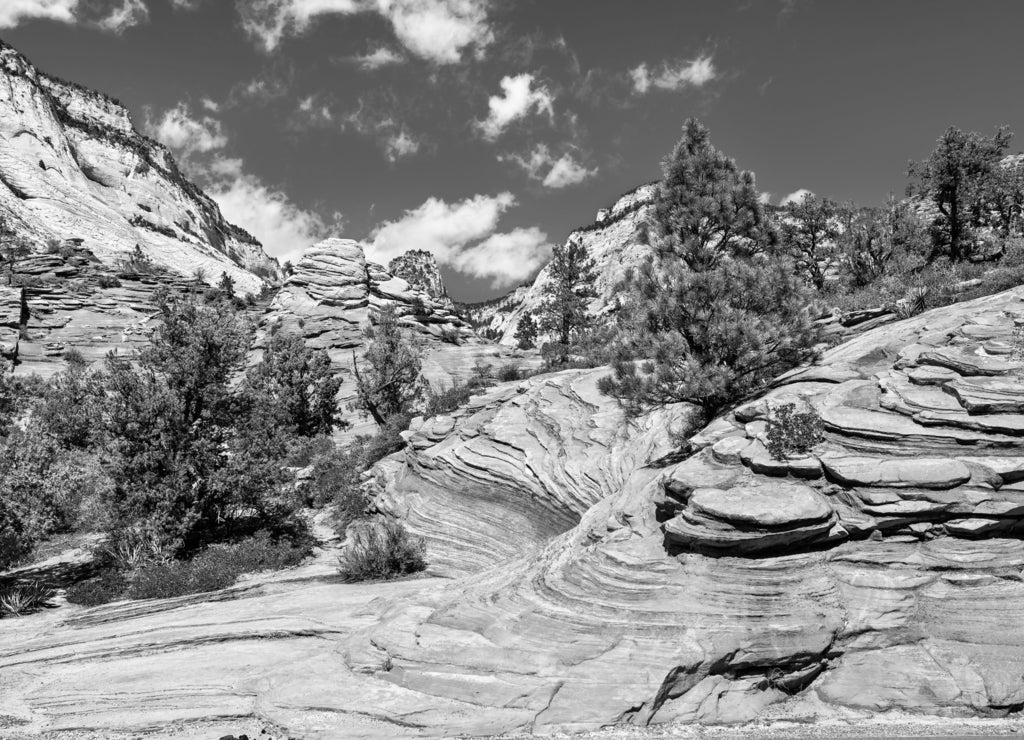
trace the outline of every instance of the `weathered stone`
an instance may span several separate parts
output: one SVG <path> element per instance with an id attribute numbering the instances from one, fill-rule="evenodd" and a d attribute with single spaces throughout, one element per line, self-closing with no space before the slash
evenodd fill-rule
<path id="1" fill-rule="evenodd" d="M 949 489 L 967 482 L 971 477 L 970 471 L 964 463 L 954 459 L 932 458 L 886 458 L 832 454 L 825 454 L 819 458 L 828 477 L 846 486 L 868 486 L 904 488 Z"/>

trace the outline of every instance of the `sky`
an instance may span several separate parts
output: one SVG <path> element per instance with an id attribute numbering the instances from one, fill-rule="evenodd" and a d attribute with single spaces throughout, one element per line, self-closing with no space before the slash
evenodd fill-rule
<path id="1" fill-rule="evenodd" d="M 39 69 L 113 95 L 129 107 L 136 127 L 170 147 L 187 173 L 217 200 L 228 219 L 252 232 L 274 256 L 293 259 L 323 236 L 339 236 L 362 241 L 370 258 L 383 263 L 409 249 L 427 249 L 437 256 L 451 294 L 459 300 L 486 300 L 532 278 L 572 228 L 592 223 L 597 210 L 640 184 L 656 179 L 686 117 L 698 117 L 709 127 L 714 144 L 756 175 L 759 189 L 775 204 L 804 189 L 843 201 L 877 205 L 905 188 L 907 161 L 925 158 L 948 125 L 990 134 L 999 124 L 1024 134 L 1024 47 L 1019 40 L 1024 4 L 1014 0 L 296 0 L 0 0 L 0 37 L 23 52 Z"/>

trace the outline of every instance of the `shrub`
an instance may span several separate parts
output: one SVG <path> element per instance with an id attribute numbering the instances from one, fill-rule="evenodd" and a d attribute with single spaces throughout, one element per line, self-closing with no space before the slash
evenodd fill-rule
<path id="1" fill-rule="evenodd" d="M 521 374 L 519 366 L 513 363 L 509 363 L 499 367 L 496 373 L 497 380 L 504 382 L 515 381 L 521 379 Z"/>
<path id="2" fill-rule="evenodd" d="M 17 563 L 31 551 L 33 542 L 20 518 L 4 500 L 0 497 L 0 570 L 6 569 Z"/>
<path id="3" fill-rule="evenodd" d="M 67 602 L 89 607 L 96 606 L 125 598 L 125 593 L 128 584 L 121 572 L 113 569 L 104 571 L 98 576 L 71 585 L 66 591 Z"/>
<path id="4" fill-rule="evenodd" d="M 424 540 L 410 534 L 401 523 L 389 519 L 369 521 L 350 528 L 346 544 L 339 558 L 339 571 L 347 582 L 393 578 L 424 570 L 426 566 Z"/>
<path id="5" fill-rule="evenodd" d="M 459 331 L 454 328 L 442 328 L 440 335 L 441 342 L 452 344 L 458 346 L 461 340 Z"/>
<path id="6" fill-rule="evenodd" d="M 104 275 L 106 274 L 98 276 L 98 284 L 100 288 L 107 289 L 119 287 L 122 285 L 120 281 L 117 277 L 110 275 Z"/>
<path id="7" fill-rule="evenodd" d="M 360 484 L 361 474 L 366 469 L 366 448 L 367 438 L 362 437 L 342 449 L 332 449 L 318 458 L 314 464 L 311 478 L 308 484 L 309 496 L 314 506 L 323 506 L 329 504 L 333 506 L 333 525 L 340 534 L 344 533 L 349 524 L 365 517 L 369 502 L 366 494 Z"/>
<path id="8" fill-rule="evenodd" d="M 438 391 L 428 390 L 424 406 L 423 417 L 430 418 L 439 415 L 449 413 L 466 404 L 469 400 L 478 386 L 468 384 L 461 384 L 456 381 L 451 387 Z"/>
<path id="9" fill-rule="evenodd" d="M 13 616 L 20 616 L 39 609 L 54 596 L 54 589 L 39 581 L 32 582 L 11 587 L 0 593 L 0 612 Z"/>
<path id="10" fill-rule="evenodd" d="M 769 415 L 766 432 L 768 453 L 776 460 L 783 460 L 789 456 L 805 454 L 822 440 L 821 417 L 812 409 L 798 411 L 795 403 L 787 403 L 775 407 Z"/>

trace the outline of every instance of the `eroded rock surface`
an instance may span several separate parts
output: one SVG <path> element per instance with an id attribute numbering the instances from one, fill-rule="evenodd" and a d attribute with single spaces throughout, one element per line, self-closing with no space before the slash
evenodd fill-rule
<path id="1" fill-rule="evenodd" d="M 410 449 L 376 467 L 377 502 L 427 537 L 434 571 L 465 576 L 380 587 L 381 599 L 370 603 L 359 586 L 265 584 L 241 596 L 118 605 L 1 625 L 0 713 L 25 719 L 28 728 L 155 729 L 166 738 L 231 719 L 268 723 L 304 738 L 419 737 L 588 730 L 612 725 L 856 719 L 897 708 L 924 717 L 1011 717 L 1024 703 L 1024 539 L 1024 457 L 1010 400 L 1018 364 L 1002 349 L 1024 307 L 1018 290 L 875 329 L 825 354 L 821 366 L 790 373 L 767 395 L 714 422 L 693 438 L 700 449 L 684 459 L 672 458 L 670 432 L 688 413 L 684 407 L 663 410 L 628 430 L 619 408 L 594 390 L 602 370 L 575 370 L 495 387 L 456 415 L 421 421 L 409 435 Z M 765 451 L 766 419 L 775 405 L 791 401 L 815 408 L 824 420 L 824 440 L 799 458 L 776 460 Z M 997 388 L 1002 399 L 985 413 L 960 405 L 966 387 Z"/>

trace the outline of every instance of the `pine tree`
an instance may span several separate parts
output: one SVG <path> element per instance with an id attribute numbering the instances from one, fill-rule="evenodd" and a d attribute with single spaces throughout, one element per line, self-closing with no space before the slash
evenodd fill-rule
<path id="1" fill-rule="evenodd" d="M 393 305 L 387 304 L 381 309 L 375 322 L 367 327 L 365 334 L 371 343 L 363 358 L 364 363 L 362 369 L 353 352 L 353 368 L 357 384 L 358 399 L 357 405 L 383 428 L 391 419 L 408 414 L 413 404 L 422 394 L 421 361 L 419 349 L 402 335 Z"/>
<path id="2" fill-rule="evenodd" d="M 654 218 L 656 256 L 632 274 L 623 315 L 623 340 L 614 378 L 603 379 L 601 389 L 619 397 L 632 413 L 653 405 L 683 401 L 697 404 L 709 416 L 731 402 L 764 387 L 769 379 L 806 358 L 815 339 L 806 292 L 765 218 L 752 173 L 740 171 L 734 162 L 712 146 L 707 131 L 698 121 L 687 120 L 683 137 L 663 164 L 664 177 L 655 195 Z M 636 359 L 649 360 L 638 369 Z"/>
<path id="3" fill-rule="evenodd" d="M 234 296 L 235 290 L 234 280 L 226 272 L 222 272 L 218 283 L 217 288 L 226 299 L 230 300 Z"/>
<path id="4" fill-rule="evenodd" d="M 907 175 L 914 180 L 908 188 L 908 195 L 919 194 L 925 196 L 933 202 L 941 215 L 933 225 L 933 244 L 930 261 L 944 253 L 953 261 L 969 260 L 976 247 L 974 229 L 985 224 L 990 217 L 993 180 L 999 171 L 1000 161 L 1013 135 L 1006 127 L 998 128 L 991 139 L 975 132 L 966 133 L 955 127 L 949 127 L 939 139 L 936 148 L 925 161 L 910 164 Z"/>
<path id="5" fill-rule="evenodd" d="M 548 267 L 548 279 L 541 290 L 545 300 L 540 312 L 539 328 L 554 335 L 555 346 L 551 349 L 562 363 L 567 361 L 572 341 L 578 338 L 592 326 L 593 319 L 588 312 L 589 303 L 598 295 L 595 287 L 596 275 L 596 265 L 584 246 L 576 239 L 571 238 L 566 244 L 556 247 Z"/>
<path id="6" fill-rule="evenodd" d="M 839 208 L 836 202 L 827 198 L 817 198 L 813 193 L 807 193 L 799 200 L 787 206 L 781 230 L 783 245 L 808 283 L 820 291 L 825 288 L 825 272 L 837 252 L 836 241 L 840 235 L 839 224 Z"/>
<path id="7" fill-rule="evenodd" d="M 524 350 L 534 348 L 538 333 L 537 324 L 534 319 L 532 313 L 526 311 L 519 320 L 514 336 L 518 348 Z"/>

